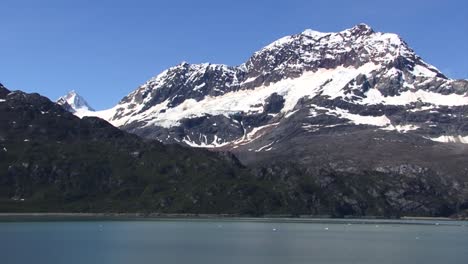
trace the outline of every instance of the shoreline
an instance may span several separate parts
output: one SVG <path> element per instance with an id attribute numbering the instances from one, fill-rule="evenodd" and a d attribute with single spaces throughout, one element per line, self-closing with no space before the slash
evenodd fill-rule
<path id="1" fill-rule="evenodd" d="M 459 219 L 443 217 L 412 217 L 404 216 L 400 218 L 389 218 L 366 216 L 368 217 L 340 218 L 334 218 L 326 216 L 303 216 L 295 217 L 284 215 L 272 215 L 257 217 L 222 214 L 167 214 L 155 213 L 151 214 L 133 213 L 0 213 L 0 222 L 19 222 L 50 221 L 207 221 L 260 222 L 309 223 L 364 224 L 407 224 L 430 225 L 450 225 L 456 222 L 467 222 L 468 219 Z"/>

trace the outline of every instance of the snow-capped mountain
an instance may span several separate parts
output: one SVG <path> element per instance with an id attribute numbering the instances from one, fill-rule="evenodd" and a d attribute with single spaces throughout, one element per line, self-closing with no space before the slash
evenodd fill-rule
<path id="1" fill-rule="evenodd" d="M 279 144 L 294 145 L 294 139 L 303 138 L 300 142 L 332 135 L 336 137 L 361 132 L 372 139 L 383 140 L 394 137 L 414 140 L 468 143 L 468 80 L 451 80 L 437 69 L 425 62 L 396 34 L 376 32 L 364 23 L 334 34 L 309 30 L 279 39 L 257 52 L 245 63 L 236 67 L 206 63 L 193 65 L 184 62 L 161 73 L 144 84 L 124 98 L 114 108 L 103 111 L 86 113 L 104 118 L 116 126 L 142 136 L 170 143 L 180 143 L 195 147 L 204 147 L 243 152 L 265 152 L 282 149 Z"/>
<path id="2" fill-rule="evenodd" d="M 375 32 L 368 26 L 362 24 L 337 33 L 323 33 L 310 30 L 278 40 L 257 52 L 244 64 L 234 67 L 223 65 L 182 63 L 163 72 L 150 80 L 125 97 L 114 108 L 85 114 L 98 116 L 127 131 L 166 143 L 175 143 L 219 151 L 230 150 L 259 179 L 268 182 L 281 181 L 280 187 L 288 189 L 285 193 L 273 199 L 274 203 L 295 207 L 293 201 L 302 201 L 313 214 L 320 212 L 309 205 L 318 203 L 336 207 L 345 215 L 361 211 L 377 211 L 379 216 L 388 211 L 395 215 L 404 215 L 408 212 L 423 211 L 435 215 L 443 215 L 447 207 L 439 200 L 448 200 L 447 204 L 466 209 L 468 169 L 467 164 L 468 144 L 468 80 L 451 80 L 434 67 L 425 62 L 396 34 Z M 323 203 L 325 197 L 333 197 Z"/>
<path id="3" fill-rule="evenodd" d="M 74 113 L 80 117 L 88 114 L 88 112 L 93 112 L 94 110 L 93 108 L 89 106 L 89 105 L 83 97 L 78 94 L 73 90 L 66 94 L 68 95 L 63 96 L 56 100 L 57 103 L 61 105 L 68 111 Z"/>

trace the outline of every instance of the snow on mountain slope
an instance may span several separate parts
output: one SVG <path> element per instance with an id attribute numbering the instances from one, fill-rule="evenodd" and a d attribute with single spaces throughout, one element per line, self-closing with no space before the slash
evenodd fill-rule
<path id="1" fill-rule="evenodd" d="M 350 129 L 374 127 L 383 131 L 393 131 L 397 133 L 413 133 L 423 138 L 446 142 L 453 141 L 465 143 L 468 135 L 468 80 L 450 80 L 434 67 L 425 62 L 396 34 L 375 32 L 367 25 L 361 24 L 349 29 L 335 33 L 326 33 L 310 30 L 277 40 L 254 54 L 245 64 L 235 67 L 205 63 L 193 65 L 184 62 L 161 73 L 144 84 L 124 98 L 113 108 L 99 112 L 77 111 L 77 115 L 92 115 L 104 118 L 116 126 L 145 137 L 154 138 L 164 142 L 174 142 L 200 147 L 233 148 L 248 144 L 262 137 L 270 138 L 279 131 L 287 134 L 300 127 L 302 132 L 312 134 L 339 131 L 345 127 Z M 273 145 L 270 139 L 264 145 Z"/>
<path id="2" fill-rule="evenodd" d="M 227 117 L 240 112 L 249 113 L 261 113 L 266 100 L 271 94 L 275 93 L 281 96 L 285 99 L 284 107 L 281 109 L 281 113 L 287 113 L 291 111 L 297 103 L 300 98 L 307 96 L 313 96 L 319 93 L 330 95 L 337 97 L 342 92 L 337 88 L 342 87 L 359 74 L 370 72 L 377 67 L 371 63 L 358 69 L 351 67 L 341 67 L 332 70 L 328 69 L 320 69 L 315 72 L 306 72 L 300 77 L 293 79 L 285 79 L 267 86 L 263 85 L 253 89 L 247 89 L 228 92 L 218 96 L 207 96 L 199 101 L 191 98 L 185 100 L 180 104 L 174 107 L 167 107 L 169 101 L 167 100 L 151 107 L 139 114 L 133 115 L 129 115 L 123 118 L 112 120 L 115 125 L 120 126 L 133 122 L 146 122 L 146 126 L 151 126 L 156 125 L 168 128 L 179 125 L 181 120 L 185 118 L 191 118 L 209 115 L 224 115 Z M 125 103 L 118 106 L 128 110 L 132 103 Z"/>
<path id="3" fill-rule="evenodd" d="M 56 102 L 61 105 L 66 109 L 71 112 L 80 117 L 88 115 L 95 110 L 91 107 L 89 105 L 83 97 L 78 94 L 73 90 L 66 95 L 59 98 Z"/>
<path id="4" fill-rule="evenodd" d="M 423 90 L 405 91 L 395 96 L 389 96 L 385 97 L 376 89 L 372 89 L 367 92 L 366 97 L 357 103 L 370 104 L 402 105 L 406 105 L 420 101 L 436 106 L 459 106 L 468 105 L 468 96 L 464 95 L 452 94 L 442 94 Z"/>

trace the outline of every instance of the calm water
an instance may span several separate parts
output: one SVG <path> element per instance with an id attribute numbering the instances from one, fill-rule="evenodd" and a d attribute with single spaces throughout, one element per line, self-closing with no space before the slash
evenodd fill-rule
<path id="1" fill-rule="evenodd" d="M 331 223 L 274 223 L 219 221 L 110 221 L 24 222 L 0 222 L 0 264 L 31 263 L 77 263 L 81 264 L 100 263 L 127 263 L 131 264 L 148 263 L 196 263 L 211 264 L 234 263 L 238 264 L 253 263 L 361 263 L 383 264 L 388 263 L 468 263 L 468 227 L 466 222 L 456 222 L 449 225 L 409 225 L 390 222 L 386 224 L 353 224 L 349 225 L 345 222 Z"/>

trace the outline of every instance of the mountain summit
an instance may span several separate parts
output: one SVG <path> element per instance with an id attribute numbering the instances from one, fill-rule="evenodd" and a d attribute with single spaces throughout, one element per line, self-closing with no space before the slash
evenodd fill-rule
<path id="1" fill-rule="evenodd" d="M 69 92 L 68 91 L 67 95 L 60 97 L 56 102 L 60 105 L 61 105 L 68 111 L 76 114 L 77 115 L 82 115 L 87 112 L 95 110 L 91 107 L 89 105 L 85 99 L 73 90 Z"/>

